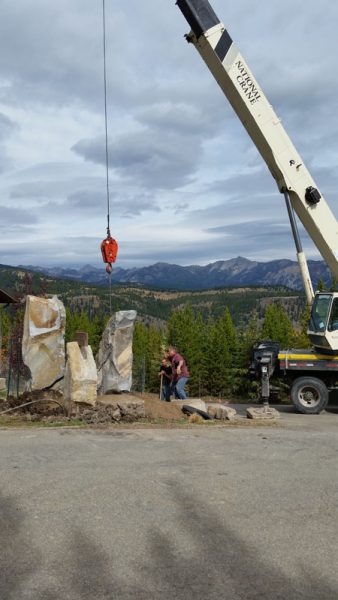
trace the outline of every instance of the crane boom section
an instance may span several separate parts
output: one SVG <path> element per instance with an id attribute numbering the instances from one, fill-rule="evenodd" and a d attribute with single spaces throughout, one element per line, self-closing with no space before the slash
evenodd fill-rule
<path id="1" fill-rule="evenodd" d="M 186 18 L 192 30 L 186 37 L 189 42 L 193 43 L 229 101 L 267 165 L 278 186 L 280 192 L 288 191 L 293 208 L 330 269 L 334 277 L 338 279 L 338 228 L 336 219 L 325 200 L 320 194 L 314 181 L 276 114 L 250 70 L 246 62 L 224 26 L 219 20 L 207 0 L 177 0 L 177 4 Z"/>

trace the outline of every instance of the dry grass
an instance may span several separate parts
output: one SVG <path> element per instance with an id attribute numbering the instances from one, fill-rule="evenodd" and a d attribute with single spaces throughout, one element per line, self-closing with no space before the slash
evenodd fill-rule
<path id="1" fill-rule="evenodd" d="M 189 419 L 189 423 L 196 424 L 204 424 L 205 422 L 205 420 L 199 415 L 195 413 L 195 414 L 190 415 Z"/>

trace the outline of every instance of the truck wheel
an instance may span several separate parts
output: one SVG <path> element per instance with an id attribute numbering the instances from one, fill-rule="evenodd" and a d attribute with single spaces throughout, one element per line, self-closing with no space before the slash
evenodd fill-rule
<path id="1" fill-rule="evenodd" d="M 313 377 L 299 377 L 293 383 L 291 389 L 291 398 L 294 405 L 298 411 L 304 414 L 318 414 L 323 410 L 324 410 L 328 402 L 328 390 L 324 382 L 317 378 Z"/>

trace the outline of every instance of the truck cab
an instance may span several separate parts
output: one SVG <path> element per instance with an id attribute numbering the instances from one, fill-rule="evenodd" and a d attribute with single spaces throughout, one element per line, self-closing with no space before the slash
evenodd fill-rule
<path id="1" fill-rule="evenodd" d="M 309 327 L 307 332 L 310 340 L 316 349 L 326 354 L 338 354 L 338 292 L 317 292 L 312 305 Z"/>

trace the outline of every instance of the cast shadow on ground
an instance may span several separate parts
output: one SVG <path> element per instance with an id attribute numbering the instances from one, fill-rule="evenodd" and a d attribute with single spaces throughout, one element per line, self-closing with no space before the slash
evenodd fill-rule
<path id="1" fill-rule="evenodd" d="M 316 564 L 310 564 L 300 579 L 287 578 L 283 572 L 262 561 L 255 548 L 248 545 L 222 524 L 216 516 L 207 514 L 197 508 L 202 506 L 200 501 L 189 494 L 175 481 L 169 481 L 168 486 L 171 491 L 171 496 L 180 507 L 180 529 L 186 532 L 186 537 L 190 536 L 193 558 L 186 556 L 178 556 L 177 552 L 160 531 L 153 531 L 151 535 L 151 560 L 149 564 L 149 575 L 157 584 L 157 588 L 164 597 L 186 600 L 192 598 L 238 600 L 338 600 L 338 586 L 334 590 L 316 570 Z M 262 528 L 265 519 L 262 515 Z M 297 538 L 293 543 L 297 546 Z"/>
<path id="2" fill-rule="evenodd" d="M 176 481 L 168 481 L 168 494 L 177 511 L 176 526 L 188 544 L 185 554 L 174 545 L 172 532 L 167 536 L 156 526 L 149 532 L 147 546 L 141 556 L 128 552 L 129 577 L 119 575 L 115 564 L 83 530 L 76 529 L 70 530 L 65 551 L 66 561 L 62 562 L 62 557 L 55 557 L 55 576 L 58 580 L 58 591 L 36 588 L 33 594 L 23 596 L 36 600 L 224 600 L 338 600 L 338 589 L 333 589 L 315 571 L 312 564 L 299 580 L 288 578 L 279 570 L 262 561 L 255 550 L 237 537 L 216 516 L 196 508 L 201 506 L 201 502 L 183 489 Z M 19 600 L 23 597 L 20 593 L 26 580 L 30 580 L 39 572 L 42 561 L 41 550 L 32 547 L 30 533 L 26 527 L 23 514 L 11 498 L 0 496 L 0 545 L 2 552 L 0 590 L 1 600 Z M 111 539 L 112 548 L 121 555 L 124 548 L 114 548 L 115 540 Z"/>
<path id="3" fill-rule="evenodd" d="M 26 525 L 23 512 L 13 498 L 3 495 L 0 491 L 0 596 L 1 600 L 20 600 L 22 597 L 22 590 L 25 583 L 32 580 L 37 572 L 41 563 L 41 553 L 38 548 L 33 547 L 30 535 Z M 43 597 L 46 600 L 58 600 L 58 597 L 52 592 L 47 590 Z M 35 592 L 32 591 L 32 599 Z"/>

